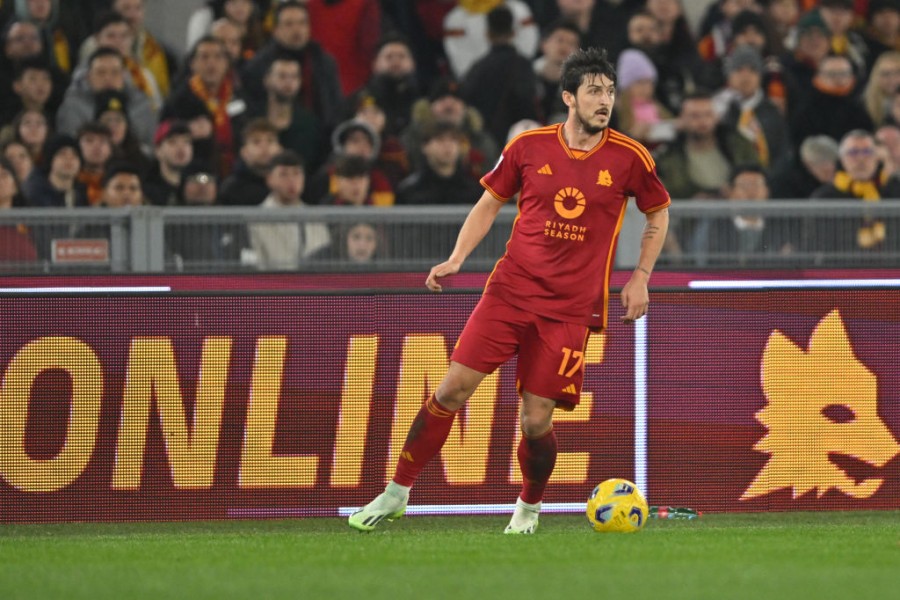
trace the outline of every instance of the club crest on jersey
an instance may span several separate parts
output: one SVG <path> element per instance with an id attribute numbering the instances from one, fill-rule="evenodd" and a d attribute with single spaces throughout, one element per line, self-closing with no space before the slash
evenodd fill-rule
<path id="1" fill-rule="evenodd" d="M 600 170 L 598 174 L 597 185 L 601 185 L 606 187 L 610 187 L 613 182 L 611 175 L 608 170 Z"/>

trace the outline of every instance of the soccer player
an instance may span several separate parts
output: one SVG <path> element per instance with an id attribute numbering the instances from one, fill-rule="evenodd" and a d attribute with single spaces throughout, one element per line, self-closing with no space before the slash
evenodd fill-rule
<path id="1" fill-rule="evenodd" d="M 669 196 L 656 174 L 653 159 L 642 145 L 608 127 L 615 98 L 616 73 L 603 49 L 591 48 L 573 53 L 565 62 L 561 84 L 568 114 L 565 122 L 525 132 L 509 142 L 496 166 L 480 180 L 486 190 L 468 215 L 449 259 L 431 269 L 425 285 L 434 292 L 442 291 L 440 280 L 458 272 L 467 257 L 489 231 L 500 208 L 518 193 L 518 214 L 505 254 L 497 263 L 480 300 L 460 336 L 445 378 L 419 411 L 410 428 L 393 477 L 382 494 L 348 518 L 351 528 L 370 532 L 381 520 L 399 518 L 406 509 L 410 490 L 422 468 L 441 450 L 456 414 L 484 378 L 517 353 L 518 357 L 518 386 L 522 399 L 520 422 L 523 435 L 517 453 L 524 484 L 506 533 L 530 534 L 536 531 L 544 490 L 556 463 L 557 443 L 552 424 L 553 409 L 572 410 L 579 402 L 584 370 L 583 357 L 589 334 L 607 327 L 608 284 L 627 199 L 633 196 L 646 218 L 638 265 L 620 294 L 626 325 L 646 315 L 649 301 L 648 282 L 668 229 Z"/>

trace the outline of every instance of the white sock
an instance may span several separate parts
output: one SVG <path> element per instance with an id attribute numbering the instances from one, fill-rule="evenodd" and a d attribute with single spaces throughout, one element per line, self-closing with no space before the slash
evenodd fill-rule
<path id="1" fill-rule="evenodd" d="M 407 499 L 411 490 L 411 486 L 404 486 L 397 483 L 391 480 L 385 488 L 385 492 L 393 496 L 397 497 L 401 499 Z"/>
<path id="2" fill-rule="evenodd" d="M 517 506 L 525 509 L 531 512 L 540 512 L 541 508 L 541 501 L 532 504 L 526 502 L 519 497 L 516 502 Z"/>

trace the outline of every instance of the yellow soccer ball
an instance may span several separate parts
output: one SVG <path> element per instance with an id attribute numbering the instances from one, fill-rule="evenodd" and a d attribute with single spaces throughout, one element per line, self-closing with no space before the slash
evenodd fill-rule
<path id="1" fill-rule="evenodd" d="M 594 530 L 600 532 L 622 532 L 626 533 L 639 531 L 644 526 L 649 515 L 649 509 L 646 499 L 634 483 L 624 479 L 615 478 L 604 481 L 594 488 L 587 502 L 586 515 Z"/>

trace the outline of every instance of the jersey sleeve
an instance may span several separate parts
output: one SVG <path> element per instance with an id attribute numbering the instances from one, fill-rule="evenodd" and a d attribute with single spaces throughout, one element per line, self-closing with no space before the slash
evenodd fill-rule
<path id="1" fill-rule="evenodd" d="M 635 197 L 638 208 L 644 213 L 648 213 L 668 207 L 671 203 L 670 196 L 659 178 L 654 164 L 646 165 L 642 160 L 636 160 L 632 166 L 632 174 L 631 191 Z"/>
<path id="2" fill-rule="evenodd" d="M 521 159 L 521 144 L 514 140 L 503 151 L 495 166 L 480 181 L 481 185 L 496 198 L 504 203 L 518 193 L 521 187 L 521 171 L 519 167 Z"/>

